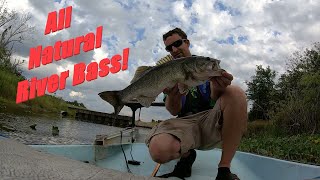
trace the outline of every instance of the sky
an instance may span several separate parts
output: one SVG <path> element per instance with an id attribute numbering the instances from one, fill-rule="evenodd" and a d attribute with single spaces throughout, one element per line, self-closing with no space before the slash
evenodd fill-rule
<path id="1" fill-rule="evenodd" d="M 181 1 L 163 0 L 144 1 L 140 0 L 75 0 L 57 0 L 53 1 L 33 0 L 16 0 L 7 2 L 7 7 L 21 14 L 29 13 L 31 17 L 28 23 L 36 28 L 22 44 L 14 44 L 14 58 L 26 61 L 21 66 L 24 76 L 29 79 L 33 77 L 42 78 L 68 70 L 70 74 L 64 90 L 58 90 L 54 95 L 69 101 L 77 101 L 82 103 L 91 110 L 109 113 L 113 112 L 113 107 L 99 97 L 97 93 L 108 90 L 121 90 L 128 86 L 138 66 L 147 65 L 153 66 L 161 58 L 167 55 L 162 39 L 162 34 L 178 26 L 186 32 L 191 43 L 191 53 L 214 58 L 221 60 L 220 66 L 234 76 L 233 84 L 247 89 L 246 83 L 255 73 L 256 65 L 269 66 L 280 75 L 285 72 L 287 59 L 296 51 L 300 51 L 309 47 L 320 38 L 320 0 L 244 0 L 240 1 L 226 0 L 185 0 Z M 29 50 L 39 45 L 47 46 L 52 45 L 57 41 L 62 41 L 84 35 L 96 30 L 97 26 L 103 26 L 102 44 L 100 48 L 60 61 L 28 71 Z M 76 86 L 72 86 L 73 66 L 81 61 L 87 64 L 93 61 L 98 62 L 104 58 L 110 58 L 114 55 L 121 53 L 124 48 L 130 48 L 128 70 L 113 74 Z M 68 6 L 72 6 L 72 12 L 71 27 L 49 35 L 44 35 L 48 12 L 57 11 Z M 173 117 L 162 107 L 151 107 L 141 109 L 141 120 L 145 121 L 158 120 L 163 120 Z M 131 110 L 126 107 L 119 114 L 131 116 Z M 155 101 L 161 102 L 164 94 L 160 94 Z"/>

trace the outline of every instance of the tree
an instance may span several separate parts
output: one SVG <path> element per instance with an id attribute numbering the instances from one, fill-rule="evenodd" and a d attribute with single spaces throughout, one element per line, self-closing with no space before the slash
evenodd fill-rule
<path id="1" fill-rule="evenodd" d="M 304 74 L 313 74 L 319 72 L 320 66 L 320 43 L 318 42 L 319 43 L 314 43 L 311 49 L 305 49 L 304 51 L 300 52 L 299 51 L 294 53 L 288 61 L 287 65 L 287 69 L 285 74 L 281 75 L 279 82 L 276 86 L 279 91 L 279 97 L 284 100 L 293 94 L 300 94 L 302 90 L 298 83 L 302 78 Z"/>
<path id="2" fill-rule="evenodd" d="M 275 71 L 271 70 L 269 66 L 265 69 L 260 65 L 258 65 L 256 71 L 256 75 L 255 75 L 251 77 L 251 81 L 246 81 L 247 87 L 248 85 L 247 94 L 248 98 L 253 102 L 252 107 L 249 113 L 249 119 L 252 120 L 258 119 L 262 119 L 264 120 L 269 119 L 269 110 L 271 110 L 274 103 L 275 91 L 275 84 L 274 80 L 276 75 Z"/>
<path id="3" fill-rule="evenodd" d="M 304 50 L 300 52 L 295 52 L 288 62 L 286 73 L 282 75 L 277 86 L 282 101 L 279 102 L 278 108 L 273 117 L 278 127 L 287 134 L 314 133 L 320 133 L 320 70 L 320 42 L 313 44 L 312 48 Z"/>
<path id="4" fill-rule="evenodd" d="M 72 102 L 70 101 L 66 101 L 67 103 L 75 106 L 86 108 L 84 104 L 82 103 L 80 103 L 76 100 Z"/>
<path id="5" fill-rule="evenodd" d="M 20 14 L 15 11 L 10 11 L 6 6 L 6 0 L 0 0 L 0 67 L 8 68 L 14 72 L 18 74 L 18 66 L 23 62 L 16 59 L 12 62 L 11 57 L 15 43 L 22 43 L 28 37 L 29 33 L 33 33 L 34 27 L 30 26 L 28 23 L 31 17 L 30 14 Z"/>

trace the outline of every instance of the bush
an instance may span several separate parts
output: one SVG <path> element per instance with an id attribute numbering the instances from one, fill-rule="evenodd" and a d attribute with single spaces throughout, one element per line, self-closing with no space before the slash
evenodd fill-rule
<path id="1" fill-rule="evenodd" d="M 298 81 L 298 88 L 300 89 L 300 93 L 296 92 L 291 95 L 288 99 L 280 104 L 280 109 L 274 114 L 273 118 L 275 122 L 277 128 L 287 134 L 296 135 L 301 133 L 305 133 L 310 134 L 320 133 L 320 79 L 320 73 L 318 72 L 316 73 L 310 73 L 302 76 L 301 81 Z"/>
<path id="2" fill-rule="evenodd" d="M 273 134 L 274 129 L 273 122 L 271 121 L 261 120 L 257 120 L 248 123 L 247 132 L 243 135 L 246 137 L 252 137 L 264 135 Z"/>

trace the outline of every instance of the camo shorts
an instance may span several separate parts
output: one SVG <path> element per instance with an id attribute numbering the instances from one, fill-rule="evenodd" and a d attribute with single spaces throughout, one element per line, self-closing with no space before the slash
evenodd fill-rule
<path id="1" fill-rule="evenodd" d="M 218 99 L 213 109 L 208 110 L 204 111 L 198 113 L 183 117 L 169 119 L 162 122 L 155 126 L 146 137 L 145 144 L 149 145 L 151 138 L 159 134 L 166 133 L 170 134 L 176 137 L 181 143 L 181 155 L 189 151 L 187 150 L 193 149 L 206 150 L 213 149 L 221 140 L 221 133 L 222 129 L 223 117 L 222 112 L 220 106 L 220 99 Z"/>

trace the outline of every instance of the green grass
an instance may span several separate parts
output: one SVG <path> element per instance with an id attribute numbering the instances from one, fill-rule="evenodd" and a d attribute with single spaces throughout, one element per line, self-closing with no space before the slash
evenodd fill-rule
<path id="1" fill-rule="evenodd" d="M 271 122 L 255 121 L 257 122 L 250 122 L 248 125 L 248 131 L 242 140 L 239 149 L 241 151 L 248 152 L 280 159 L 294 161 L 303 163 L 320 165 L 320 135 L 318 134 L 311 135 L 303 134 L 293 136 L 279 135 L 279 130 L 273 127 L 273 123 Z"/>
<path id="2" fill-rule="evenodd" d="M 76 113 L 73 111 L 68 109 L 68 104 L 62 98 L 58 98 L 54 96 L 50 95 L 46 95 L 18 104 L 15 103 L 16 99 L 16 95 L 18 82 L 24 80 L 24 78 L 16 75 L 7 69 L 0 67 L 0 112 L 13 114 L 18 115 L 34 115 L 38 114 L 53 115 L 59 115 L 60 111 L 68 111 L 68 114 L 74 115 Z"/>
<path id="3" fill-rule="evenodd" d="M 17 90 L 17 86 L 18 82 L 23 80 L 23 78 L 21 77 L 19 77 L 14 74 L 7 69 L 5 68 L 1 68 L 0 66 L 0 96 L 6 99 L 13 100 L 15 101 L 16 94 Z"/>

